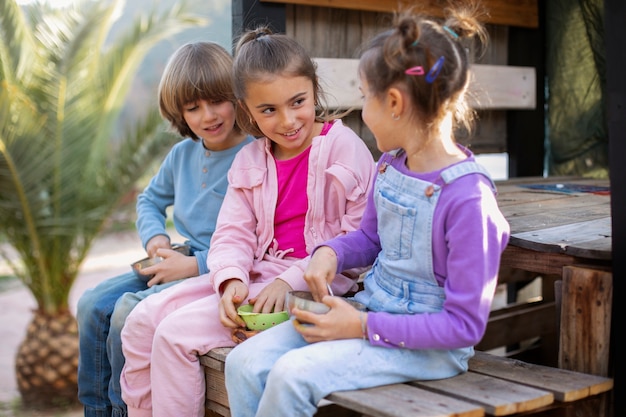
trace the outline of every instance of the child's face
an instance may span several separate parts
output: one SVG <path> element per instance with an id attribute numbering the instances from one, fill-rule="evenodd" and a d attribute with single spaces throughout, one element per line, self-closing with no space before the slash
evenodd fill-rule
<path id="1" fill-rule="evenodd" d="M 360 75 L 360 84 L 359 89 L 362 95 L 363 103 L 361 115 L 362 119 L 373 134 L 375 138 L 378 150 L 385 152 L 395 149 L 397 147 L 392 143 L 395 135 L 389 133 L 392 121 L 390 114 L 391 110 L 387 109 L 383 102 L 369 90 L 369 86 L 366 79 Z"/>
<path id="2" fill-rule="evenodd" d="M 210 150 L 217 151 L 228 149 L 236 145 L 238 140 L 237 136 L 233 130 L 235 123 L 235 110 L 234 106 L 231 102 L 227 101 L 216 102 L 204 100 L 200 100 L 186 104 L 183 108 L 183 116 L 189 127 L 197 136 L 201 138 L 205 147 Z"/>
<path id="3" fill-rule="evenodd" d="M 288 159 L 298 155 L 310 145 L 315 132 L 315 99 L 312 82 L 309 78 L 301 76 L 289 77 L 283 75 L 264 79 L 260 82 L 252 82 L 247 85 L 247 96 L 244 102 L 251 115 L 264 135 L 274 142 L 274 154 L 277 159 Z"/>

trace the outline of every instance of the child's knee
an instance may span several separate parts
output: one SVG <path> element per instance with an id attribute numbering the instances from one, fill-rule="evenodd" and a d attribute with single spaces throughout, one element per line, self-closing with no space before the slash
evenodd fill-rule
<path id="1" fill-rule="evenodd" d="M 87 289 L 79 299 L 77 305 L 77 318 L 79 321 L 88 322 L 96 316 L 108 317 L 111 313 L 113 306 L 110 302 L 97 291 L 94 289 Z"/>
<path id="2" fill-rule="evenodd" d="M 117 301 L 111 317 L 111 327 L 118 328 L 121 332 L 121 329 L 124 325 L 128 316 L 140 301 L 134 297 L 132 293 L 127 293 L 120 297 Z"/>
<path id="3" fill-rule="evenodd" d="M 239 345 L 229 352 L 225 361 L 225 374 L 227 379 L 232 377 L 232 380 L 239 380 L 246 377 L 246 375 L 256 375 L 258 365 L 260 365 L 259 358 L 253 348 L 250 348 L 250 343 L 243 345 Z"/>

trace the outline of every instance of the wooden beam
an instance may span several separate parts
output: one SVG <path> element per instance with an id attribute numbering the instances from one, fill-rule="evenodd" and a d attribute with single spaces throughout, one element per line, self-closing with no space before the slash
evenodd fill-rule
<path id="1" fill-rule="evenodd" d="M 537 0 L 481 0 L 488 13 L 484 23 L 531 28 L 538 28 L 539 24 Z M 397 0 L 261 0 L 261 2 L 290 4 L 336 8 L 377 12 L 386 12 L 390 13 L 408 7 L 416 5 L 417 1 Z M 419 5 L 420 9 L 426 14 L 436 17 L 442 17 L 446 2 L 439 0 L 422 0 Z"/>
<path id="2" fill-rule="evenodd" d="M 536 105 L 535 82 L 535 67 L 519 67 L 500 65 L 486 65 L 476 64 L 472 66 L 472 78 L 470 85 L 469 104 L 476 109 L 534 109 Z M 328 107 L 332 109 L 346 109 L 350 108 L 359 109 L 362 105 L 361 93 L 358 89 L 358 59 L 326 58 L 314 58 L 317 64 L 318 75 L 328 99 Z"/>

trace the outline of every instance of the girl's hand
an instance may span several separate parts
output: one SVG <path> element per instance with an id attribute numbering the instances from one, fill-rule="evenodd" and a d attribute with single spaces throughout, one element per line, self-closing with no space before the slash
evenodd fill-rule
<path id="1" fill-rule="evenodd" d="M 329 246 L 324 246 L 317 249 L 312 256 L 304 274 L 304 279 L 307 283 L 315 301 L 321 301 L 324 296 L 329 294 L 328 287 L 335 277 L 338 263 L 336 253 Z"/>
<path id="2" fill-rule="evenodd" d="M 153 278 L 148 281 L 147 285 L 150 287 L 154 285 L 165 283 L 185 278 L 198 276 L 198 271 L 196 256 L 186 256 L 172 249 L 167 249 L 159 248 L 154 256 L 160 256 L 163 260 L 155 265 L 142 269 L 142 273 L 147 275 L 156 274 Z"/>
<path id="3" fill-rule="evenodd" d="M 226 327 L 232 328 L 245 327 L 245 323 L 241 317 L 237 314 L 237 307 L 245 300 L 249 293 L 248 288 L 241 280 L 233 278 L 226 281 L 222 284 L 222 295 L 219 304 L 219 310 L 220 322 Z"/>
<path id="4" fill-rule="evenodd" d="M 363 338 L 363 330 L 362 326 L 366 326 L 367 320 L 367 313 L 359 311 L 340 297 L 324 296 L 322 301 L 332 309 L 326 314 L 318 314 L 294 308 L 291 313 L 295 316 L 294 325 L 295 329 L 300 333 L 307 342 L 312 343 L 323 341 L 344 339 L 359 338 Z"/>
<path id="5" fill-rule="evenodd" d="M 287 308 L 285 304 L 286 294 L 292 290 L 291 286 L 285 281 L 277 277 L 273 282 L 267 285 L 256 297 L 249 300 L 250 304 L 254 304 L 253 312 L 269 313 L 273 311 L 278 312 L 283 311 Z"/>

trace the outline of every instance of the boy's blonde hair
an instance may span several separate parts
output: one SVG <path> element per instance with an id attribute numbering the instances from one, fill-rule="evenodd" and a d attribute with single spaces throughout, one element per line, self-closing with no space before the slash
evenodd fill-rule
<path id="1" fill-rule="evenodd" d="M 162 117 L 169 121 L 172 129 L 183 137 L 189 137 L 195 140 L 200 139 L 189 127 L 185 121 L 183 115 L 184 106 L 198 100 L 206 100 L 210 102 L 220 102 L 229 101 L 236 107 L 236 101 L 233 89 L 232 56 L 221 46 L 212 42 L 196 42 L 185 44 L 175 51 L 168 61 L 162 76 L 158 90 L 159 106 Z M 236 123 L 234 129 L 240 130 Z"/>

